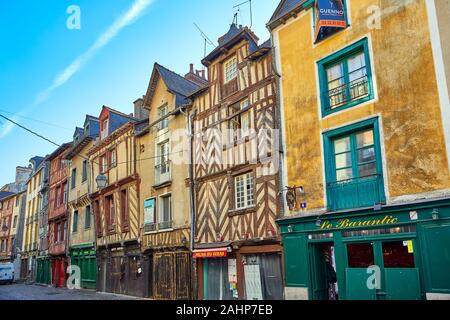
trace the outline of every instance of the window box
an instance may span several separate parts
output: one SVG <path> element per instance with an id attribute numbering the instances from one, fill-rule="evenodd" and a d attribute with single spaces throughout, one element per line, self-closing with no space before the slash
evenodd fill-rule
<path id="1" fill-rule="evenodd" d="M 318 62 L 319 80 L 320 84 L 322 116 L 328 115 L 374 99 L 374 92 L 368 43 L 368 39 L 364 38 L 356 43 Z"/>
<path id="2" fill-rule="evenodd" d="M 374 118 L 355 124 L 328 132 L 324 134 L 325 159 L 326 177 L 326 187 L 328 210 L 335 211 L 354 208 L 368 207 L 376 204 L 385 203 L 385 198 L 384 185 L 382 171 L 381 150 L 379 140 L 378 118 Z"/>

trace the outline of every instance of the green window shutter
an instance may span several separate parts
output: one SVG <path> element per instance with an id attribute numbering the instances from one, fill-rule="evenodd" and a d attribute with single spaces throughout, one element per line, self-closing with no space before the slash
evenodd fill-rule
<path id="1" fill-rule="evenodd" d="M 85 229 L 89 229 L 91 226 L 91 208 L 90 206 L 86 206 L 85 211 Z"/>
<path id="2" fill-rule="evenodd" d="M 73 233 L 77 232 L 78 226 L 78 211 L 74 211 L 73 218 L 73 226 L 72 231 Z"/>

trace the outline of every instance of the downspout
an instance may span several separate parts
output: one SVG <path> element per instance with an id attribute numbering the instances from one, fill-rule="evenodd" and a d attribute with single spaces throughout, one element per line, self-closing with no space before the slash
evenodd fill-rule
<path id="1" fill-rule="evenodd" d="M 196 225 L 196 219 L 195 196 L 195 189 L 196 185 L 194 180 L 193 153 L 194 136 L 193 133 L 193 119 L 195 116 L 196 112 L 188 114 L 188 135 L 189 141 L 188 146 L 189 150 L 189 173 L 190 195 L 191 222 L 190 235 L 190 250 L 192 255 L 195 249 Z M 197 280 L 197 276 L 196 263 L 195 259 L 191 255 L 191 270 L 192 292 L 192 298 L 196 300 L 198 295 Z"/>
<path id="2" fill-rule="evenodd" d="M 274 44 L 273 30 L 270 30 L 272 47 L 272 67 L 276 80 L 276 91 L 277 89 L 276 98 L 276 113 L 275 111 L 277 128 L 279 131 L 278 137 L 279 139 L 279 170 L 278 174 L 279 188 L 279 193 L 280 217 L 284 217 L 285 213 L 285 203 L 283 195 L 284 183 L 283 175 L 285 148 L 283 144 L 283 126 L 281 114 L 281 80 L 282 76 L 277 68 L 276 59 L 276 52 Z"/>

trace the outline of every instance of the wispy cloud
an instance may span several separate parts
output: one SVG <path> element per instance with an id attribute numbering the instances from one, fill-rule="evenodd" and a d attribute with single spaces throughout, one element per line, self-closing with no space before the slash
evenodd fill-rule
<path id="1" fill-rule="evenodd" d="M 21 111 L 22 114 L 26 114 L 49 98 L 55 90 L 63 85 L 67 82 L 84 66 L 105 46 L 120 33 L 121 30 L 137 21 L 155 0 L 135 0 L 131 7 L 114 21 L 96 40 L 90 48 L 75 59 L 72 63 L 56 76 L 52 84 L 44 90 L 38 93 L 34 101 L 31 106 Z M 14 125 L 10 123 L 5 123 L 0 130 L 0 138 L 2 138 L 9 134 L 14 127 Z"/>

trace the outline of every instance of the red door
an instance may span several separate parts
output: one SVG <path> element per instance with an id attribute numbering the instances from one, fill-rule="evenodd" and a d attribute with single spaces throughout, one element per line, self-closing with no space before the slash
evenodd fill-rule
<path id="1" fill-rule="evenodd" d="M 57 287 L 58 271 L 58 260 L 54 259 L 52 262 L 52 285 L 56 287 Z"/>
<path id="2" fill-rule="evenodd" d="M 59 260 L 59 268 L 58 287 L 61 288 L 65 286 L 65 264 L 64 260 Z"/>

